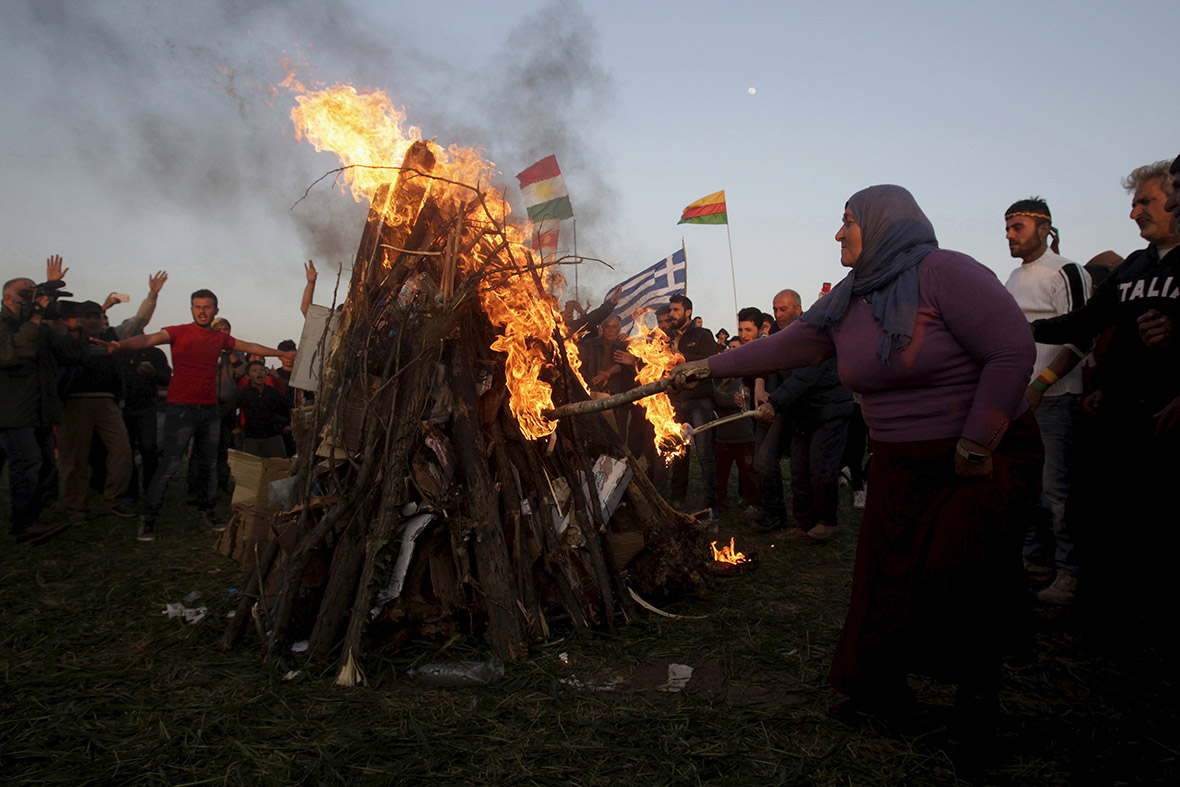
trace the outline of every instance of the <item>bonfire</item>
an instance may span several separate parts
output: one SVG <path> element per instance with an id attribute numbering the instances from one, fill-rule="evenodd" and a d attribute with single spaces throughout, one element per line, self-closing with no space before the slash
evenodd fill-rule
<path id="1" fill-rule="evenodd" d="M 319 149 L 337 152 L 346 188 L 370 206 L 339 318 L 320 340 L 319 397 L 301 416 L 299 453 L 288 503 L 251 545 L 242 600 L 222 639 L 230 647 L 252 621 L 271 659 L 296 639 L 307 639 L 310 656 L 339 658 L 341 684 L 361 680 L 357 657 L 367 647 L 395 647 L 414 639 L 443 639 L 462 632 L 483 635 L 502 659 L 520 658 L 533 643 L 549 638 L 551 622 L 561 620 L 578 631 L 615 631 L 617 618 L 634 615 L 633 595 L 660 600 L 704 591 L 711 555 L 697 522 L 669 507 L 600 413 L 561 418 L 555 409 L 588 400 L 573 344 L 548 283 L 548 269 L 523 243 L 525 234 L 512 225 L 506 200 L 490 185 L 494 169 L 475 151 L 422 140 L 382 93 L 361 94 L 349 86 L 312 91 L 297 87 L 296 128 Z"/>

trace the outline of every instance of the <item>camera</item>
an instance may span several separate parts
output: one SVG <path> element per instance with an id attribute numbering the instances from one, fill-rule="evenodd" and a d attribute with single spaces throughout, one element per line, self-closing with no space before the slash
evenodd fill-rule
<path id="1" fill-rule="evenodd" d="M 65 282 L 60 280 L 42 282 L 31 288 L 23 289 L 17 292 L 21 299 L 31 306 L 31 310 L 41 314 L 44 319 L 58 319 L 64 317 L 77 317 L 80 313 L 80 303 L 58 300 L 63 297 L 72 297 L 73 293 L 64 290 Z M 43 307 L 38 304 L 38 300 L 43 297 L 49 298 L 49 303 Z"/>

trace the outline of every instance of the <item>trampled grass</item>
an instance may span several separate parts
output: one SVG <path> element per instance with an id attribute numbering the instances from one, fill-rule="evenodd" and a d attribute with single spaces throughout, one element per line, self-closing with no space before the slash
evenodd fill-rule
<path id="1" fill-rule="evenodd" d="M 480 642 L 425 643 L 365 657 L 366 687 L 334 687 L 335 666 L 288 653 L 279 664 L 265 665 L 252 630 L 228 653 L 215 648 L 242 577 L 237 565 L 215 553 L 180 500 L 171 502 L 155 543 L 136 543 L 133 523 L 102 515 L 41 546 L 5 546 L 0 566 L 0 780 L 13 784 L 582 784 L 1031 785 L 1180 783 L 1175 676 L 1152 649 L 1100 656 L 1081 639 L 1073 614 L 1038 610 L 1037 647 L 1030 663 L 1005 668 L 1000 725 L 994 740 L 975 747 L 952 744 L 946 728 L 951 692 L 947 687 L 917 682 L 926 710 L 901 729 L 869 719 L 850 727 L 828 717 L 827 666 L 845 612 L 859 517 L 845 499 L 843 531 L 826 544 L 752 533 L 739 513 L 725 515 L 718 535 L 759 556 L 756 571 L 719 581 L 708 596 L 666 606 L 679 620 L 645 613 L 621 626 L 619 636 L 578 638 L 556 621 L 553 640 L 507 668 L 505 679 L 484 688 L 425 689 L 406 677 L 407 668 L 428 661 L 488 658 Z M 196 590 L 209 615 L 195 626 L 165 617 L 162 610 Z M 692 666 L 694 675 L 682 692 L 661 691 L 671 663 Z"/>

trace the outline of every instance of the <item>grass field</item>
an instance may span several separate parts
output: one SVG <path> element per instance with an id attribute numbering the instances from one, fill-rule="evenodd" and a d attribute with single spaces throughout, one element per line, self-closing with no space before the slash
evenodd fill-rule
<path id="1" fill-rule="evenodd" d="M 843 531 L 825 545 L 751 533 L 739 513 L 725 516 L 718 535 L 759 556 L 756 571 L 719 581 L 708 597 L 668 605 L 682 620 L 646 613 L 621 627 L 619 637 L 578 639 L 556 624 L 553 641 L 508 666 L 505 679 L 484 688 L 424 689 L 405 676 L 407 669 L 426 662 L 489 657 L 480 642 L 427 643 L 366 657 L 367 687 L 335 688 L 333 666 L 290 654 L 280 664 L 264 665 L 252 631 L 229 653 L 215 648 L 241 578 L 237 565 L 217 554 L 178 499 L 165 510 L 156 543 L 136 543 L 133 523 L 102 515 L 41 546 L 17 546 L 8 538 L 0 563 L 0 781 L 39 784 L 530 784 L 1071 785 L 1180 783 L 1177 689 L 1154 651 L 1129 649 L 1117 659 L 1097 655 L 1079 638 L 1072 614 L 1038 609 L 1037 650 L 1031 663 L 1005 669 L 1000 728 L 993 742 L 967 749 L 950 743 L 946 729 L 951 689 L 914 680 L 926 705 L 918 718 L 899 728 L 869 720 L 850 727 L 826 715 L 835 698 L 825 686 L 828 662 L 846 607 L 859 516 L 846 507 Z M 194 626 L 161 613 L 195 590 L 209 615 Z M 693 677 L 681 692 L 661 691 L 671 663 L 691 666 Z"/>

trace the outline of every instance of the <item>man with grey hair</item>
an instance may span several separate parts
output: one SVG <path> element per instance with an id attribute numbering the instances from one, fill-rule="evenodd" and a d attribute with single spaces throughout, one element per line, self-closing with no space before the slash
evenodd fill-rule
<path id="1" fill-rule="evenodd" d="M 1067 508 L 1067 518 L 1077 515 L 1079 558 L 1090 602 L 1099 622 L 1123 624 L 1131 612 L 1164 613 L 1175 593 L 1170 571 L 1179 547 L 1178 530 L 1166 519 L 1180 509 L 1180 345 L 1166 328 L 1180 319 L 1180 235 L 1166 206 L 1176 201 L 1167 159 L 1135 169 L 1122 183 L 1132 197 L 1131 216 L 1149 246 L 1133 253 L 1099 286 L 1083 309 L 1033 323 L 1034 338 L 1039 343 L 1090 347 L 1098 335 L 1110 329 L 1110 342 L 1099 358 L 1083 408 L 1094 416 L 1089 427 L 1086 449 L 1078 454 L 1074 490 Z"/>
<path id="2" fill-rule="evenodd" d="M 781 461 L 790 452 L 792 431 L 786 412 L 778 412 L 772 420 L 759 419 L 755 425 L 755 451 L 754 468 L 759 490 L 759 512 L 753 523 L 754 530 L 768 531 L 785 528 L 787 523 Z M 784 329 L 802 314 L 801 297 L 794 289 L 783 289 L 774 296 L 772 303 L 774 322 L 772 333 Z M 769 400 L 770 395 L 790 373 L 778 373 L 754 379 L 754 408 L 759 408 Z"/>
<path id="3" fill-rule="evenodd" d="M 18 277 L 4 283 L 0 319 L 0 453 L 9 467 L 11 514 L 9 521 L 10 533 L 20 542 L 39 542 L 60 533 L 69 523 L 39 523 L 46 498 L 55 497 L 58 476 L 54 456 L 53 427 L 62 421 L 62 404 L 56 393 L 56 379 L 59 366 L 81 363 L 85 347 L 80 328 L 71 319 L 66 327 L 54 324 L 49 300 L 31 278 Z M 54 254 L 47 262 L 47 286 L 65 280 L 60 256 Z"/>

